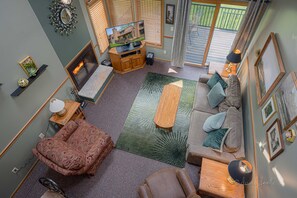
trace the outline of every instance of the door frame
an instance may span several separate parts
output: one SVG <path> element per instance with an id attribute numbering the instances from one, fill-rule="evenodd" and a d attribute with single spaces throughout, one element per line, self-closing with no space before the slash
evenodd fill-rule
<path id="1" fill-rule="evenodd" d="M 209 66 L 205 64 L 206 62 L 209 51 L 211 45 L 211 41 L 212 41 L 215 28 L 215 26 L 219 13 L 221 4 L 237 5 L 242 6 L 248 6 L 248 1 L 244 2 L 240 2 L 231 0 L 192 0 L 192 2 L 200 3 L 211 4 L 216 5 L 215 11 L 213 17 L 212 22 L 209 33 L 207 43 L 205 47 L 203 59 L 201 64 L 197 64 L 189 62 L 185 62 L 184 64 L 192 66 L 204 67 L 208 67 Z"/>

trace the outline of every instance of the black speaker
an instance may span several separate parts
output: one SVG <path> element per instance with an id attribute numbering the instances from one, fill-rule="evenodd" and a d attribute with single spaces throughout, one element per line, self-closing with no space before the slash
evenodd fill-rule
<path id="1" fill-rule="evenodd" d="M 151 65 L 153 65 L 154 61 L 154 53 L 152 52 L 148 52 L 146 58 L 146 64 Z"/>

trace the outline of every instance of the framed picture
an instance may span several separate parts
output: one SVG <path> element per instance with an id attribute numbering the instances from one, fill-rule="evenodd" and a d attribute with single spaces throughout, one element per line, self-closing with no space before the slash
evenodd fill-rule
<path id="1" fill-rule="evenodd" d="M 175 14 L 175 5 L 173 4 L 166 4 L 166 24 L 174 24 Z"/>
<path id="2" fill-rule="evenodd" d="M 35 76 L 38 69 L 32 58 L 29 56 L 27 56 L 27 57 L 23 59 L 23 60 L 19 62 L 19 64 L 25 72 L 29 77 L 34 76 Z"/>
<path id="3" fill-rule="evenodd" d="M 270 34 L 255 64 L 256 86 L 258 105 L 261 106 L 263 105 L 276 86 L 278 84 L 285 74 L 285 71 L 283 63 L 280 54 L 277 42 L 274 33 L 270 33 Z"/>
<path id="4" fill-rule="evenodd" d="M 284 144 L 281 131 L 279 119 L 276 119 L 266 132 L 266 135 L 268 147 L 268 152 L 270 156 L 270 160 L 272 160 L 277 157 L 280 153 L 284 151 Z"/>
<path id="5" fill-rule="evenodd" d="M 284 130 L 288 130 L 297 120 L 297 79 L 296 74 L 295 72 L 291 72 L 285 79 L 277 90 L 275 94 L 276 100 L 278 106 L 279 112 L 279 116 Z"/>
<path id="6" fill-rule="evenodd" d="M 262 109 L 262 121 L 264 125 L 265 125 L 272 116 L 276 113 L 276 109 L 275 100 L 273 96 L 272 96 L 264 106 Z"/>

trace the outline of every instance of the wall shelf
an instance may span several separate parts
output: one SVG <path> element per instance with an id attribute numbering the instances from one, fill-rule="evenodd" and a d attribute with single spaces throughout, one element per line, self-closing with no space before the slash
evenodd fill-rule
<path id="1" fill-rule="evenodd" d="M 36 76 L 32 76 L 28 78 L 29 84 L 28 82 L 28 86 L 24 87 L 19 87 L 10 95 L 13 97 L 19 96 L 20 94 L 34 82 L 46 69 L 46 67 L 49 65 L 45 65 L 45 64 L 41 66 L 36 73 Z"/>

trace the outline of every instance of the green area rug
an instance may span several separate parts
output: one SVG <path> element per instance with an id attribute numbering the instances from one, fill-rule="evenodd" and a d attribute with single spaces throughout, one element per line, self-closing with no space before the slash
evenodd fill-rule
<path id="1" fill-rule="evenodd" d="M 192 109 L 195 91 L 196 81 L 189 80 L 153 73 L 148 73 L 142 86 L 138 93 L 131 109 L 125 122 L 123 131 L 117 141 L 116 148 L 145 157 L 153 159 L 179 167 L 185 167 L 186 144 L 189 127 L 190 115 Z M 158 104 L 164 85 L 181 80 L 183 81 L 183 86 L 177 114 L 175 124 L 172 132 L 169 133 L 161 129 L 156 128 L 153 120 L 155 115 Z"/>

